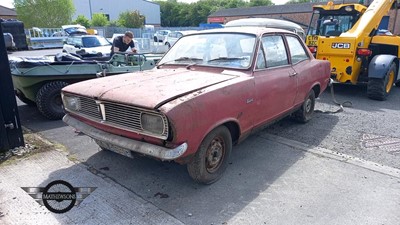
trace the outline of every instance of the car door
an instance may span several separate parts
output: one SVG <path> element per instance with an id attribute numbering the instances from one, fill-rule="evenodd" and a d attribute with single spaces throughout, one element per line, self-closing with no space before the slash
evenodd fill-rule
<path id="1" fill-rule="evenodd" d="M 299 104 L 302 103 L 308 94 L 313 83 L 312 77 L 309 75 L 313 73 L 311 63 L 311 58 L 305 46 L 301 40 L 297 36 L 293 35 L 286 35 L 287 46 L 288 46 L 291 64 L 293 69 L 297 75 L 298 86 L 298 90 L 297 95 L 295 99 L 295 104 Z"/>
<path id="2" fill-rule="evenodd" d="M 276 118 L 292 109 L 297 92 L 297 75 L 290 64 L 288 54 L 283 35 L 275 34 L 273 35 L 266 35 L 261 38 L 261 42 L 258 50 L 254 75 L 256 92 L 256 99 L 258 108 L 258 112 L 254 124 L 259 125 L 269 120 Z"/>

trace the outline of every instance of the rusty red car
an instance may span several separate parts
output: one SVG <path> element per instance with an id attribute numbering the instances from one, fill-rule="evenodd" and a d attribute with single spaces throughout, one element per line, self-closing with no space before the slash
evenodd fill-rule
<path id="1" fill-rule="evenodd" d="M 240 142 L 252 133 L 281 118 L 291 116 L 301 122 L 307 122 L 312 118 L 316 98 L 326 89 L 330 78 L 330 65 L 328 61 L 315 60 L 299 36 L 291 32 L 279 29 L 242 27 L 209 30 L 187 35 L 183 37 L 166 53 L 153 70 L 127 74 L 116 77 L 108 77 L 77 83 L 66 87 L 61 91 L 65 112 L 64 122 L 93 138 L 100 147 L 131 157 L 135 154 L 141 154 L 161 160 L 174 161 L 186 165 L 190 176 L 197 182 L 209 184 L 218 180 L 226 169 L 233 145 Z"/>

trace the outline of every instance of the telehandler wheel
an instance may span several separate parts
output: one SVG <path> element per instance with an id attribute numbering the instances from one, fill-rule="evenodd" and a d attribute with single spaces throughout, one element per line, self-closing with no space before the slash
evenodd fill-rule
<path id="1" fill-rule="evenodd" d="M 383 101 L 386 100 L 393 86 L 396 74 L 396 64 L 393 62 L 391 65 L 389 70 L 387 74 L 382 78 L 370 78 L 368 82 L 367 91 L 368 97 L 372 99 L 377 100 Z"/>
<path id="2" fill-rule="evenodd" d="M 199 183 L 208 184 L 214 183 L 220 178 L 227 167 L 232 148 L 232 139 L 231 134 L 227 127 L 223 126 L 220 126 L 211 131 L 205 138 L 202 142 L 192 161 L 187 165 L 188 172 L 192 179 Z"/>
<path id="3" fill-rule="evenodd" d="M 315 95 L 314 90 L 311 90 L 308 95 L 306 99 L 303 103 L 300 109 L 293 113 L 292 117 L 297 121 L 301 123 L 307 123 L 312 117 L 314 112 L 315 102 Z"/>
<path id="4" fill-rule="evenodd" d="M 57 120 L 62 119 L 65 113 L 64 112 L 61 96 L 61 89 L 70 84 L 62 81 L 53 81 L 48 83 L 47 83 L 41 87 L 36 96 L 36 103 L 38 108 L 42 115 L 43 115 L 49 119 L 53 120 Z"/>

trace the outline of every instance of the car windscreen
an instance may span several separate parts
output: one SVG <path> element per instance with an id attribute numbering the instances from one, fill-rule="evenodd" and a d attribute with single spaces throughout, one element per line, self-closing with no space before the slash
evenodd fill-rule
<path id="1" fill-rule="evenodd" d="M 194 64 L 198 65 L 207 66 L 222 67 L 242 69 L 250 67 L 253 58 L 256 40 L 256 36 L 251 34 L 237 33 L 205 33 L 201 34 L 191 35 L 182 37 L 166 54 L 159 63 L 159 65 L 163 64 L 188 65 Z"/>
<path id="2" fill-rule="evenodd" d="M 82 41 L 83 47 L 88 47 L 86 48 L 94 47 L 105 46 L 112 45 L 103 37 L 82 37 Z"/>

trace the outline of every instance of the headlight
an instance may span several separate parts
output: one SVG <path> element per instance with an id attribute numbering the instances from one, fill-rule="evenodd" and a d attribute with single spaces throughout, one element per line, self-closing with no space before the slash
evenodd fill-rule
<path id="1" fill-rule="evenodd" d="M 164 123 L 163 119 L 161 115 L 150 114 L 146 113 L 142 113 L 141 116 L 141 122 L 142 128 L 145 132 L 146 131 L 156 134 L 162 135 L 164 132 Z"/>
<path id="2" fill-rule="evenodd" d="M 81 107 L 80 101 L 78 97 L 75 97 L 66 95 L 62 95 L 64 107 L 66 110 L 79 111 L 80 111 Z"/>

